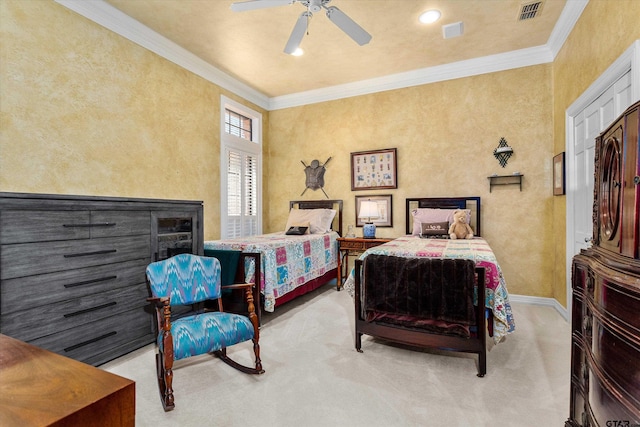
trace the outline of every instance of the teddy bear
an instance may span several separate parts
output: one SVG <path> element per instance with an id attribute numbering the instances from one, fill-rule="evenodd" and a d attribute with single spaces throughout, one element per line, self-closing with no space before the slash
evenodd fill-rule
<path id="1" fill-rule="evenodd" d="M 472 229 L 467 221 L 467 211 L 457 209 L 453 214 L 453 221 L 449 228 L 448 232 L 451 239 L 472 239 L 474 235 Z"/>

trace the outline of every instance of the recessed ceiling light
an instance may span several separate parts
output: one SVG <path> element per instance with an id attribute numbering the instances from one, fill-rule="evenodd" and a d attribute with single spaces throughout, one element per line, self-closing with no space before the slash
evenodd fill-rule
<path id="1" fill-rule="evenodd" d="M 302 49 L 298 47 L 291 55 L 296 56 L 302 56 L 304 53 L 303 49 Z"/>
<path id="2" fill-rule="evenodd" d="M 441 14 L 439 10 L 432 9 L 434 10 L 429 10 L 420 15 L 419 20 L 423 23 L 427 24 L 436 22 L 439 18 L 440 18 Z"/>

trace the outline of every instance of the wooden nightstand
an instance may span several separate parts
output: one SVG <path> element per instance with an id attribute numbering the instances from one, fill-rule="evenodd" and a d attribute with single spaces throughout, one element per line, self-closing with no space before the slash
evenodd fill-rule
<path id="1" fill-rule="evenodd" d="M 337 290 L 341 289 L 343 284 L 342 279 L 348 277 L 348 263 L 349 255 L 358 255 L 370 248 L 375 247 L 393 240 L 389 238 L 376 238 L 372 239 L 368 238 L 344 238 L 342 237 L 337 239 L 339 245 L 338 252 L 338 257 L 337 264 L 338 262 Z M 345 269 L 344 274 L 343 273 L 343 268 Z"/>

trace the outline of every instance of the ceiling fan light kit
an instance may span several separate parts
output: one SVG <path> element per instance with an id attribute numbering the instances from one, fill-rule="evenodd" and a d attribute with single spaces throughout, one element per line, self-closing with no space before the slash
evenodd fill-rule
<path id="1" fill-rule="evenodd" d="M 308 28 L 308 23 L 314 13 L 325 9 L 327 18 L 357 43 L 361 46 L 369 43 L 372 37 L 369 33 L 338 8 L 334 6 L 326 7 L 331 0 L 248 0 L 250 1 L 236 2 L 230 6 L 233 11 L 239 12 L 298 3 L 302 4 L 307 10 L 300 15 L 285 46 L 284 52 L 288 54 L 294 54 L 298 48 Z"/>

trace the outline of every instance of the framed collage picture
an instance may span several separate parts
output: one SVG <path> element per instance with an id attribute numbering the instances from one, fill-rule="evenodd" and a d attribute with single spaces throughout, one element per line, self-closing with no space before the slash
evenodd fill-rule
<path id="1" fill-rule="evenodd" d="M 351 153 L 351 190 L 393 189 L 397 188 L 397 148 L 380 150 L 357 152 Z"/>

